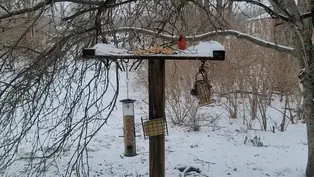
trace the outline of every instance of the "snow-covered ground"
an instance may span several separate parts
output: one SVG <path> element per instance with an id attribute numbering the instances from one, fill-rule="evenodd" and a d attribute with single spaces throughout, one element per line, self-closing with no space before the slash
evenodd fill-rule
<path id="1" fill-rule="evenodd" d="M 202 174 L 191 174 L 191 176 L 198 176 L 221 177 L 227 176 L 238 177 L 257 177 L 268 176 L 275 177 L 279 176 L 292 177 L 299 177 L 304 176 L 305 167 L 307 158 L 306 133 L 304 124 L 300 123 L 293 125 L 290 124 L 285 132 L 276 132 L 276 133 L 253 130 L 247 132 L 243 132 L 243 127 L 240 120 L 230 120 L 227 115 L 220 106 L 207 108 L 208 114 L 223 113 L 221 117 L 214 124 L 209 124 L 209 119 L 206 126 L 202 126 L 199 132 L 190 132 L 188 127 L 180 126 L 174 126 L 169 121 L 169 136 L 166 136 L 166 176 L 170 177 L 180 176 L 180 171 L 174 168 L 184 165 L 191 165 L 200 169 Z M 147 104 L 140 100 L 144 99 L 143 91 L 134 86 L 134 81 L 130 88 L 130 97 L 138 100 L 135 105 L 136 134 L 141 136 L 136 138 L 137 144 L 137 156 L 133 157 L 124 157 L 123 137 L 118 137 L 123 135 L 123 125 L 122 108 L 121 103 L 117 103 L 117 108 L 107 123 L 89 146 L 90 164 L 91 176 L 102 176 L 106 177 L 113 176 L 117 177 L 134 176 L 148 176 L 149 167 L 148 140 L 144 140 L 140 118 L 148 114 Z M 126 99 L 126 87 L 122 79 L 121 93 L 119 99 Z M 260 139 L 263 144 L 261 147 L 254 146 L 251 141 L 255 136 Z M 279 113 L 269 111 L 270 117 L 281 117 Z M 246 144 L 244 144 L 246 137 L 248 139 Z"/>
<path id="2" fill-rule="evenodd" d="M 214 106 L 201 109 L 211 116 L 220 115 L 222 116 L 211 124 L 212 119 L 203 120 L 200 131 L 196 132 L 190 131 L 190 127 L 180 126 L 174 126 L 168 119 L 169 136 L 166 136 L 166 177 L 180 177 L 180 171 L 175 168 L 184 165 L 189 165 L 201 169 L 201 174 L 191 174 L 188 176 L 219 177 L 231 176 L 234 177 L 261 177 L 265 176 L 276 177 L 280 176 L 291 177 L 300 177 L 304 176 L 307 158 L 306 132 L 304 124 L 300 123 L 294 125 L 290 124 L 285 132 L 265 132 L 257 130 L 244 131 L 245 127 L 240 119 L 230 119 L 226 111 L 221 106 Z M 130 97 L 138 100 L 135 104 L 136 135 L 140 135 L 136 138 L 137 157 L 124 157 L 123 129 L 122 104 L 118 102 L 115 110 L 105 126 L 100 131 L 94 138 L 88 147 L 90 171 L 90 177 L 144 177 L 148 176 L 149 166 L 148 140 L 144 140 L 141 124 L 141 117 L 148 117 L 148 108 L 146 103 L 141 100 L 148 98 L 142 88 L 135 85 L 134 78 L 130 78 Z M 68 160 L 77 147 L 68 147 L 64 152 L 58 163 L 58 168 L 54 169 L 48 169 L 49 172 L 47 176 L 62 176 L 67 166 Z M 120 89 L 119 100 L 126 98 L 126 92 L 125 73 L 121 72 Z M 279 112 L 270 109 L 269 116 L 273 119 L 278 119 L 282 117 Z M 250 141 L 255 139 L 261 139 L 254 144 Z M 278 101 L 274 99 L 274 105 L 280 106 Z M 17 174 L 19 169 L 14 169 Z M 256 143 L 262 143 L 257 146 Z"/>

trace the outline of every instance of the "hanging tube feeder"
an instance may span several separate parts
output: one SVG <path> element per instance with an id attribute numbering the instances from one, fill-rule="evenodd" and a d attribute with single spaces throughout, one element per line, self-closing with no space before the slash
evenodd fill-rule
<path id="1" fill-rule="evenodd" d="M 129 99 L 120 100 L 121 103 L 122 101 L 123 113 L 123 120 L 124 138 L 124 148 L 125 150 L 124 155 L 127 157 L 131 157 L 136 156 L 136 144 L 135 129 L 134 110 L 134 102 L 137 100 Z"/>

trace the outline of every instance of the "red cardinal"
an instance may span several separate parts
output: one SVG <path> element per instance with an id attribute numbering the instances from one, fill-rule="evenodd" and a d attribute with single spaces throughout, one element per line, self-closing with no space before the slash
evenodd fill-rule
<path id="1" fill-rule="evenodd" d="M 179 38 L 177 42 L 177 45 L 179 49 L 184 50 L 187 48 L 187 42 L 184 38 L 183 34 L 181 34 L 180 33 Z"/>

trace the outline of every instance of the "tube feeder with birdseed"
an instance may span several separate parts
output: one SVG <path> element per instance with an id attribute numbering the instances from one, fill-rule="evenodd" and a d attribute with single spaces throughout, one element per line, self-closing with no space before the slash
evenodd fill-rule
<path id="1" fill-rule="evenodd" d="M 129 99 L 124 99 L 119 101 L 122 102 L 123 112 L 123 120 L 124 138 L 124 150 L 125 148 L 124 155 L 127 157 L 131 157 L 136 156 L 136 146 L 135 129 L 134 110 L 134 102 L 137 100 Z"/>

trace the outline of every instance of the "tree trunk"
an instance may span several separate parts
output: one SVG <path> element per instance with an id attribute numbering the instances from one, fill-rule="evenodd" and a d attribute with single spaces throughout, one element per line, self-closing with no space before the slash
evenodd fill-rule
<path id="1" fill-rule="evenodd" d="M 309 177 L 313 177 L 314 175 L 314 107 L 313 96 L 314 88 L 312 84 L 308 85 L 307 84 L 303 84 L 305 93 L 304 94 L 304 118 L 306 122 L 307 129 L 308 145 L 308 161 L 306 171 L 306 176 Z"/>
<path id="2" fill-rule="evenodd" d="M 307 120 L 306 124 L 307 126 L 308 145 L 308 161 L 306 171 L 306 176 L 309 177 L 313 177 L 314 175 L 314 119 L 312 118 L 313 119 Z M 314 106 L 313 104 L 312 107 Z M 312 116 L 313 117 L 314 117 L 314 115 Z"/>
<path id="3" fill-rule="evenodd" d="M 285 96 L 285 104 L 283 116 L 282 121 L 280 127 L 280 131 L 283 132 L 285 131 L 286 120 L 287 112 L 288 100 L 287 96 L 288 97 L 287 93 Z M 294 118 L 292 117 L 291 117 L 292 119 Z"/>
<path id="4" fill-rule="evenodd" d="M 204 6 L 206 10 L 209 10 L 210 8 L 209 0 L 205 0 L 204 2 Z"/>
<path id="5" fill-rule="evenodd" d="M 233 1 L 229 1 L 228 3 L 227 10 L 227 19 L 230 20 L 231 20 L 232 11 L 233 5 Z"/>
<path id="6" fill-rule="evenodd" d="M 314 94 L 314 90 L 313 79 L 314 74 L 313 70 L 311 73 L 305 73 L 299 76 L 302 84 L 303 90 L 303 99 L 304 97 L 303 104 L 303 117 L 306 123 L 307 130 L 308 146 L 308 160 L 306 170 L 306 176 L 309 177 L 313 177 L 314 175 L 314 103 L 313 98 Z M 310 64 L 313 65 L 314 67 L 314 64 Z"/>
<path id="7" fill-rule="evenodd" d="M 217 7 L 218 16 L 222 16 L 223 18 L 223 10 L 224 12 L 223 4 L 223 0 L 216 0 L 217 4 L 217 5 L 216 9 Z"/>
<path id="8" fill-rule="evenodd" d="M 258 100 L 257 95 L 257 89 L 255 87 L 257 86 L 253 86 L 252 91 L 253 92 L 251 102 L 250 104 L 251 108 L 251 120 L 255 120 L 257 117 L 257 105 L 258 107 L 257 100 L 258 102 L 257 98 Z"/>
<path id="9" fill-rule="evenodd" d="M 314 177 L 314 99 L 313 101 L 314 95 L 314 63 L 312 40 L 312 35 L 308 33 L 309 34 L 304 33 L 303 35 L 304 39 L 306 39 L 304 42 L 305 49 L 307 57 L 303 57 L 307 60 L 307 69 L 304 68 L 299 77 L 303 88 L 303 112 L 304 110 L 303 119 L 305 120 L 307 128 L 308 148 L 308 159 L 306 171 L 306 176 L 309 177 Z"/>

